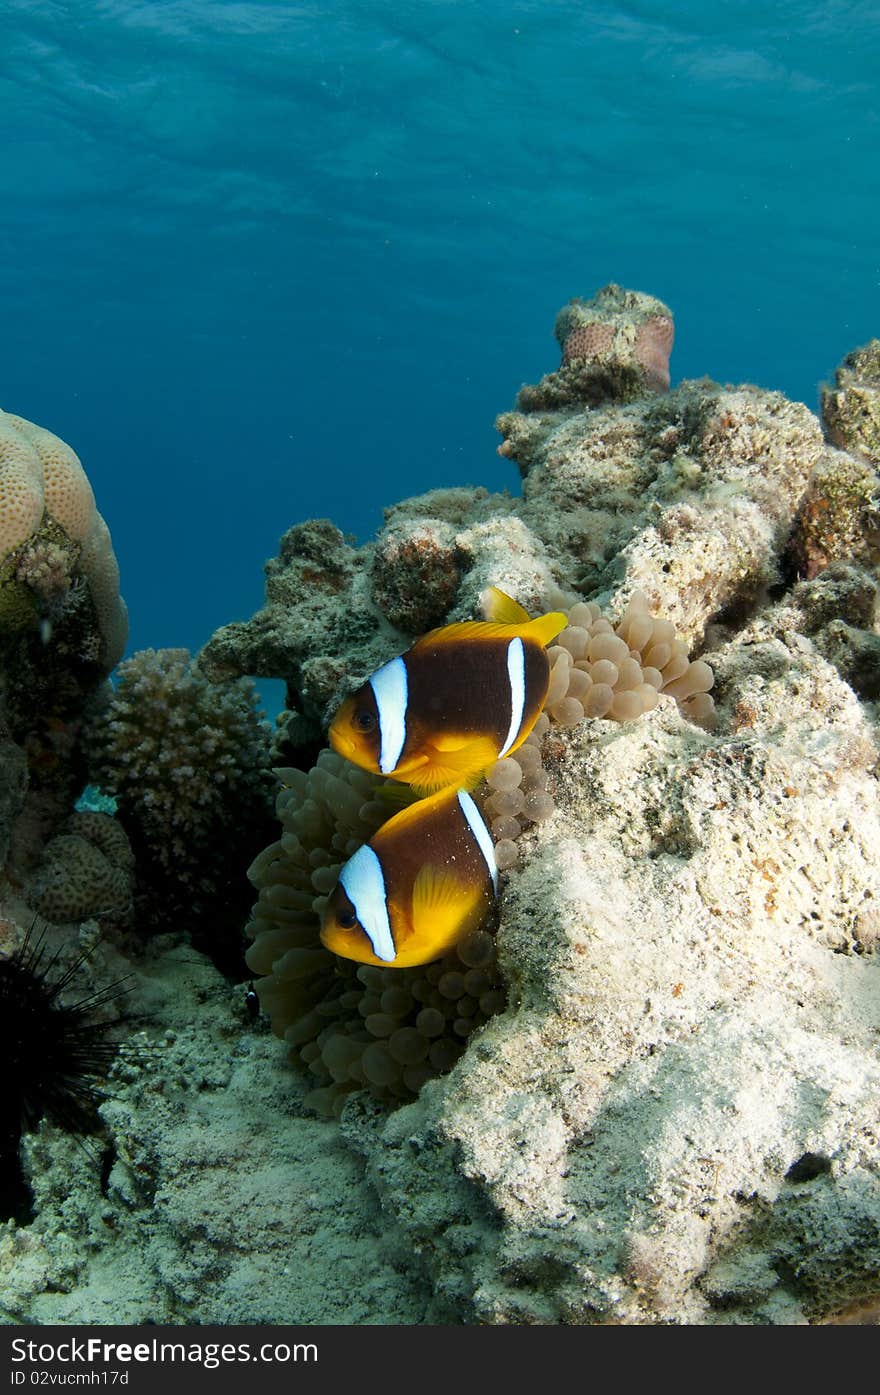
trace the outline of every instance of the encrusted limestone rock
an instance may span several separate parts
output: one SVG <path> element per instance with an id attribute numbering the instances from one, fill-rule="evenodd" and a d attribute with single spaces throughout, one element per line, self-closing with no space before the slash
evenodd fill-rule
<path id="1" fill-rule="evenodd" d="M 829 440 L 840 448 L 880 466 L 880 339 L 875 338 L 846 356 L 836 373 L 834 386 L 824 386 L 821 395 L 821 410 Z"/>
<path id="2" fill-rule="evenodd" d="M 624 402 L 651 392 L 666 391 L 670 386 L 669 359 L 675 333 L 671 311 L 655 298 L 610 283 L 589 300 L 574 298 L 557 316 L 553 331 L 563 353 L 560 369 L 545 376 L 537 385 L 521 387 L 516 404 L 522 412 L 545 411 L 574 406 L 594 406 L 605 400 Z"/>
<path id="3" fill-rule="evenodd" d="M 822 456 L 813 471 L 797 512 L 790 547 L 791 556 L 800 575 L 810 580 L 832 562 L 853 562 L 871 566 L 880 561 L 880 478 L 870 464 L 840 450 L 828 449 Z"/>
<path id="4" fill-rule="evenodd" d="M 710 618 L 724 611 L 748 608 L 779 576 L 779 559 L 811 470 L 822 454 L 823 443 L 818 421 L 804 406 L 755 387 L 723 388 L 708 381 L 686 383 L 659 400 L 542 418 L 537 425 L 515 413 L 498 418 L 507 453 L 519 459 L 520 431 L 528 435 L 521 516 L 546 545 L 554 572 L 589 597 L 616 609 L 636 590 L 644 591 L 652 608 L 667 617 L 691 644 L 701 637 Z"/>
<path id="5" fill-rule="evenodd" d="M 602 722 L 557 733 L 556 815 L 533 835 L 534 851 L 505 888 L 498 952 L 511 994 L 507 1012 L 489 1022 L 447 1079 L 427 1085 L 418 1101 L 386 1119 L 351 1102 L 342 1124 L 366 1157 L 383 1200 L 430 1263 L 437 1288 L 467 1319 L 488 1322 L 807 1322 L 873 1293 L 880 1254 L 880 1162 L 873 1137 L 880 1077 L 880 963 L 873 951 L 880 884 L 880 832 L 873 734 L 852 692 L 780 610 L 710 656 L 719 676 L 724 722 L 711 734 L 684 723 L 672 708 L 660 708 L 627 728 Z"/>

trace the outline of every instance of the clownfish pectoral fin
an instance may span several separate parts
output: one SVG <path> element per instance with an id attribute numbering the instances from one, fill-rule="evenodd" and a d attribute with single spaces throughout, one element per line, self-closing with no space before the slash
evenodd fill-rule
<path id="1" fill-rule="evenodd" d="M 471 885 L 456 878 L 445 867 L 430 865 L 421 867 L 413 885 L 412 920 L 415 934 L 434 958 L 438 957 L 449 949 L 464 934 L 473 929 L 488 907 L 485 889 L 481 884 Z"/>
<path id="2" fill-rule="evenodd" d="M 443 749 L 432 744 L 428 749 L 426 761 L 415 772 L 405 777 L 410 785 L 422 796 L 450 787 L 470 789 L 480 782 L 489 766 L 499 757 L 496 743 L 489 737 L 470 738 L 455 749 Z"/>
<path id="3" fill-rule="evenodd" d="M 431 745 L 434 750 L 445 754 L 461 751 L 475 739 L 470 735 L 461 733 L 452 733 L 444 735 L 437 735 L 432 738 Z"/>
<path id="4" fill-rule="evenodd" d="M 523 625 L 529 623 L 531 619 L 530 615 L 519 603 L 509 596 L 498 587 L 493 586 L 488 588 L 481 598 L 485 615 L 487 620 L 505 624 Z"/>

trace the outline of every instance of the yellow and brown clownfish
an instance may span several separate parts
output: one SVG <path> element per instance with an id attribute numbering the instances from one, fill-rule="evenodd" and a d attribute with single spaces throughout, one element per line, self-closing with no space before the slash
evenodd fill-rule
<path id="1" fill-rule="evenodd" d="M 445 791 L 416 803 L 394 816 L 345 863 L 324 912 L 320 939 L 336 955 L 367 964 L 401 968 L 428 963 L 446 954 L 456 943 L 482 923 L 494 903 L 498 876 L 491 836 L 473 799 L 465 790 Z"/>
<path id="2" fill-rule="evenodd" d="M 550 669 L 545 647 L 569 623 L 563 612 L 552 612 L 531 620 L 524 609 L 494 586 L 488 593 L 490 620 L 455 623 L 431 631 L 415 642 L 407 652 L 378 669 L 364 685 L 343 701 L 330 726 L 330 742 L 338 753 L 362 768 L 410 784 L 419 795 L 450 787 L 471 787 L 494 761 L 516 750 L 532 730 L 548 691 Z"/>

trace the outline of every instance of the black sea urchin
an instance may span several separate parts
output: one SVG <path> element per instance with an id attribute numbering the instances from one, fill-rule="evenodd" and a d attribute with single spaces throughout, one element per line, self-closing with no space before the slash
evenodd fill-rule
<path id="1" fill-rule="evenodd" d="M 93 1016 L 96 1009 L 121 993 L 119 984 L 71 1002 L 63 996 L 85 960 L 82 955 L 65 970 L 57 971 L 58 955 L 48 953 L 43 939 L 28 934 L 21 948 L 9 959 L 0 959 L 0 1185 L 0 1217 L 13 1215 L 20 1219 L 27 1197 L 17 1162 L 21 1134 L 35 1128 L 44 1116 L 72 1132 L 89 1132 L 97 1123 L 96 1105 L 100 1097 L 97 1083 L 115 1054 L 116 1046 L 107 1036 L 109 1021 Z"/>

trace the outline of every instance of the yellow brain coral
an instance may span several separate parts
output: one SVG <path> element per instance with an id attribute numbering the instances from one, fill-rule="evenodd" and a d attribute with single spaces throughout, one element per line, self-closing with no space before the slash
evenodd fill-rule
<path id="1" fill-rule="evenodd" d="M 44 488 L 41 463 L 36 451 L 31 444 L 14 425 L 14 420 L 0 412 L 0 561 L 27 540 L 39 527 L 45 508 Z"/>
<path id="2" fill-rule="evenodd" d="M 96 508 L 93 491 L 76 453 L 62 440 L 48 430 L 18 416 L 0 411 L 0 565 L 34 537 L 46 521 L 56 524 L 81 549 L 80 564 L 94 604 L 104 645 L 104 663 L 109 670 L 121 658 L 127 635 L 127 613 L 118 591 L 119 573 L 107 525 Z"/>

